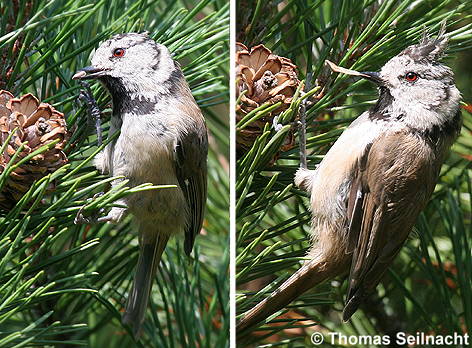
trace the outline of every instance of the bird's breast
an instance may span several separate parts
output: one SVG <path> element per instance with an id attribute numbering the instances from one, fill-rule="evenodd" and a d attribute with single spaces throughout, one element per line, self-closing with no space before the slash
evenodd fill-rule
<path id="1" fill-rule="evenodd" d="M 147 115 L 140 117 L 136 115 L 125 115 L 122 119 L 121 132 L 116 142 L 110 144 L 109 155 L 110 171 L 112 175 L 122 175 L 129 179 L 136 184 L 148 182 L 155 184 L 175 184 L 177 181 L 173 162 L 175 145 L 178 138 L 178 129 L 172 122 L 172 120 L 164 121 L 158 117 Z"/>
<path id="2" fill-rule="evenodd" d="M 343 218 L 345 214 L 345 203 L 351 183 L 353 171 L 357 162 L 364 152 L 368 144 L 372 143 L 377 138 L 388 132 L 400 129 L 399 125 L 386 124 L 386 122 L 377 120 L 370 120 L 367 113 L 364 113 L 346 129 L 325 156 L 314 174 L 311 196 L 311 203 L 314 215 L 325 218 L 331 221 L 336 221 Z"/>

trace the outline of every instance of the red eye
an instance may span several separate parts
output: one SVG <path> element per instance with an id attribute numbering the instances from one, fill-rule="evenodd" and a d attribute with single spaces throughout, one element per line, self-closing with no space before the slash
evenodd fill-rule
<path id="1" fill-rule="evenodd" d="M 113 56 L 115 57 L 119 57 L 117 58 L 123 57 L 125 53 L 125 49 L 121 48 L 118 48 L 113 51 Z"/>
<path id="2" fill-rule="evenodd" d="M 412 72 L 408 72 L 407 74 L 406 72 L 405 78 L 407 81 L 412 82 L 416 81 L 418 79 L 418 75 L 416 73 Z"/>

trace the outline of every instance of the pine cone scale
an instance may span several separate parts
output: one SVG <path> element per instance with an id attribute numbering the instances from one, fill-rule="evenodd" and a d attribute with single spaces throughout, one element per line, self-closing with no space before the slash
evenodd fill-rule
<path id="1" fill-rule="evenodd" d="M 32 125 L 37 122 L 40 118 L 49 119 L 52 115 L 52 111 L 51 111 L 49 106 L 44 104 L 41 104 L 30 116 L 24 126 L 24 127 L 28 127 Z"/>
<path id="2" fill-rule="evenodd" d="M 26 94 L 20 98 L 16 98 L 10 99 L 7 103 L 7 108 L 8 108 L 14 112 L 15 111 L 16 111 L 28 117 L 36 110 L 39 105 L 39 103 L 38 99 L 31 94 Z"/>
<path id="3" fill-rule="evenodd" d="M 276 74 L 280 72 L 282 67 L 282 63 L 278 59 L 274 58 L 270 59 L 269 59 L 265 62 L 261 66 L 257 71 L 254 76 L 254 80 L 258 80 L 259 79 L 263 76 L 266 71 L 269 71 L 273 73 L 271 74 Z"/>

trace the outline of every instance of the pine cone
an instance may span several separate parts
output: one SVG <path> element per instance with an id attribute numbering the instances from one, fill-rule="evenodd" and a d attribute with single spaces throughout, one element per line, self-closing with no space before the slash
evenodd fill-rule
<path id="1" fill-rule="evenodd" d="M 14 129 L 18 128 L 11 138 L 4 151 L 0 156 L 0 173 L 2 173 L 20 146 L 24 143 L 24 147 L 15 160 L 16 163 L 39 148 L 57 139 L 61 139 L 54 147 L 37 155 L 14 170 L 0 192 L 0 208 L 10 210 L 15 204 L 30 188 L 33 182 L 58 169 L 67 162 L 67 157 L 63 151 L 68 135 L 64 115 L 56 110 L 50 104 L 40 103 L 31 93 L 16 99 L 10 92 L 2 90 L 0 94 L 0 147 L 3 145 Z"/>
<path id="2" fill-rule="evenodd" d="M 288 108 L 292 100 L 292 98 L 300 82 L 297 77 L 296 66 L 292 63 L 290 59 L 274 55 L 271 51 L 261 44 L 254 47 L 250 50 L 243 44 L 237 43 L 236 61 L 237 97 L 240 97 L 240 102 L 236 109 L 237 123 L 248 113 L 265 103 L 274 104 L 282 101 L 282 105 L 265 117 L 260 118 L 243 129 L 237 130 L 237 148 L 238 156 L 247 151 L 252 145 L 257 137 L 261 134 L 264 127 L 267 122 L 272 122 L 275 115 L 279 114 Z M 244 90 L 245 94 L 241 95 Z"/>

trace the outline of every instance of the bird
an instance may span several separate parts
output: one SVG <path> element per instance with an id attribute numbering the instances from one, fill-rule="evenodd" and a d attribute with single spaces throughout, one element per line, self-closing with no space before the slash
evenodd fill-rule
<path id="1" fill-rule="evenodd" d="M 383 65 L 380 72 L 360 72 L 339 67 L 332 63 L 328 63 L 334 71 L 361 77 L 377 85 L 380 94 L 374 106 L 356 118 L 337 140 L 314 170 L 300 167 L 295 174 L 294 183 L 310 194 L 312 242 L 305 261 L 300 268 L 267 297 L 243 314 L 237 324 L 238 336 L 244 335 L 244 331 L 256 325 L 294 300 L 300 295 L 323 281 L 347 274 L 348 290 L 342 318 L 346 323 L 364 300 L 371 295 L 407 239 L 420 212 L 424 209 L 434 190 L 443 163 L 451 146 L 459 134 L 462 123 L 460 108 L 461 94 L 455 85 L 453 71 L 441 62 L 447 47 L 447 38 L 444 24 L 437 36 L 423 35 L 419 42 L 406 48 Z"/>
<path id="2" fill-rule="evenodd" d="M 140 337 L 153 281 L 164 250 L 171 236 L 184 236 L 184 250 L 187 255 L 191 253 L 195 239 L 202 227 L 207 193 L 207 171 L 208 133 L 204 117 L 193 96 L 179 64 L 164 45 L 157 43 L 146 33 L 126 33 L 116 35 L 100 44 L 91 58 L 91 66 L 80 69 L 72 78 L 78 80 L 98 80 L 108 91 L 112 99 L 112 113 L 109 132 L 110 136 L 119 131 L 118 137 L 110 142 L 95 160 L 95 165 L 101 172 L 114 176 L 122 176 L 132 187 L 145 183 L 156 185 L 173 185 L 169 188 L 148 190 L 132 194 L 118 201 L 106 216 L 99 217 L 96 221 L 117 223 L 130 213 L 133 217 L 132 224 L 137 230 L 139 238 L 139 257 L 131 290 L 127 300 L 123 322 L 131 326 L 134 336 Z M 111 185 L 118 185 L 123 179 L 114 181 Z"/>

